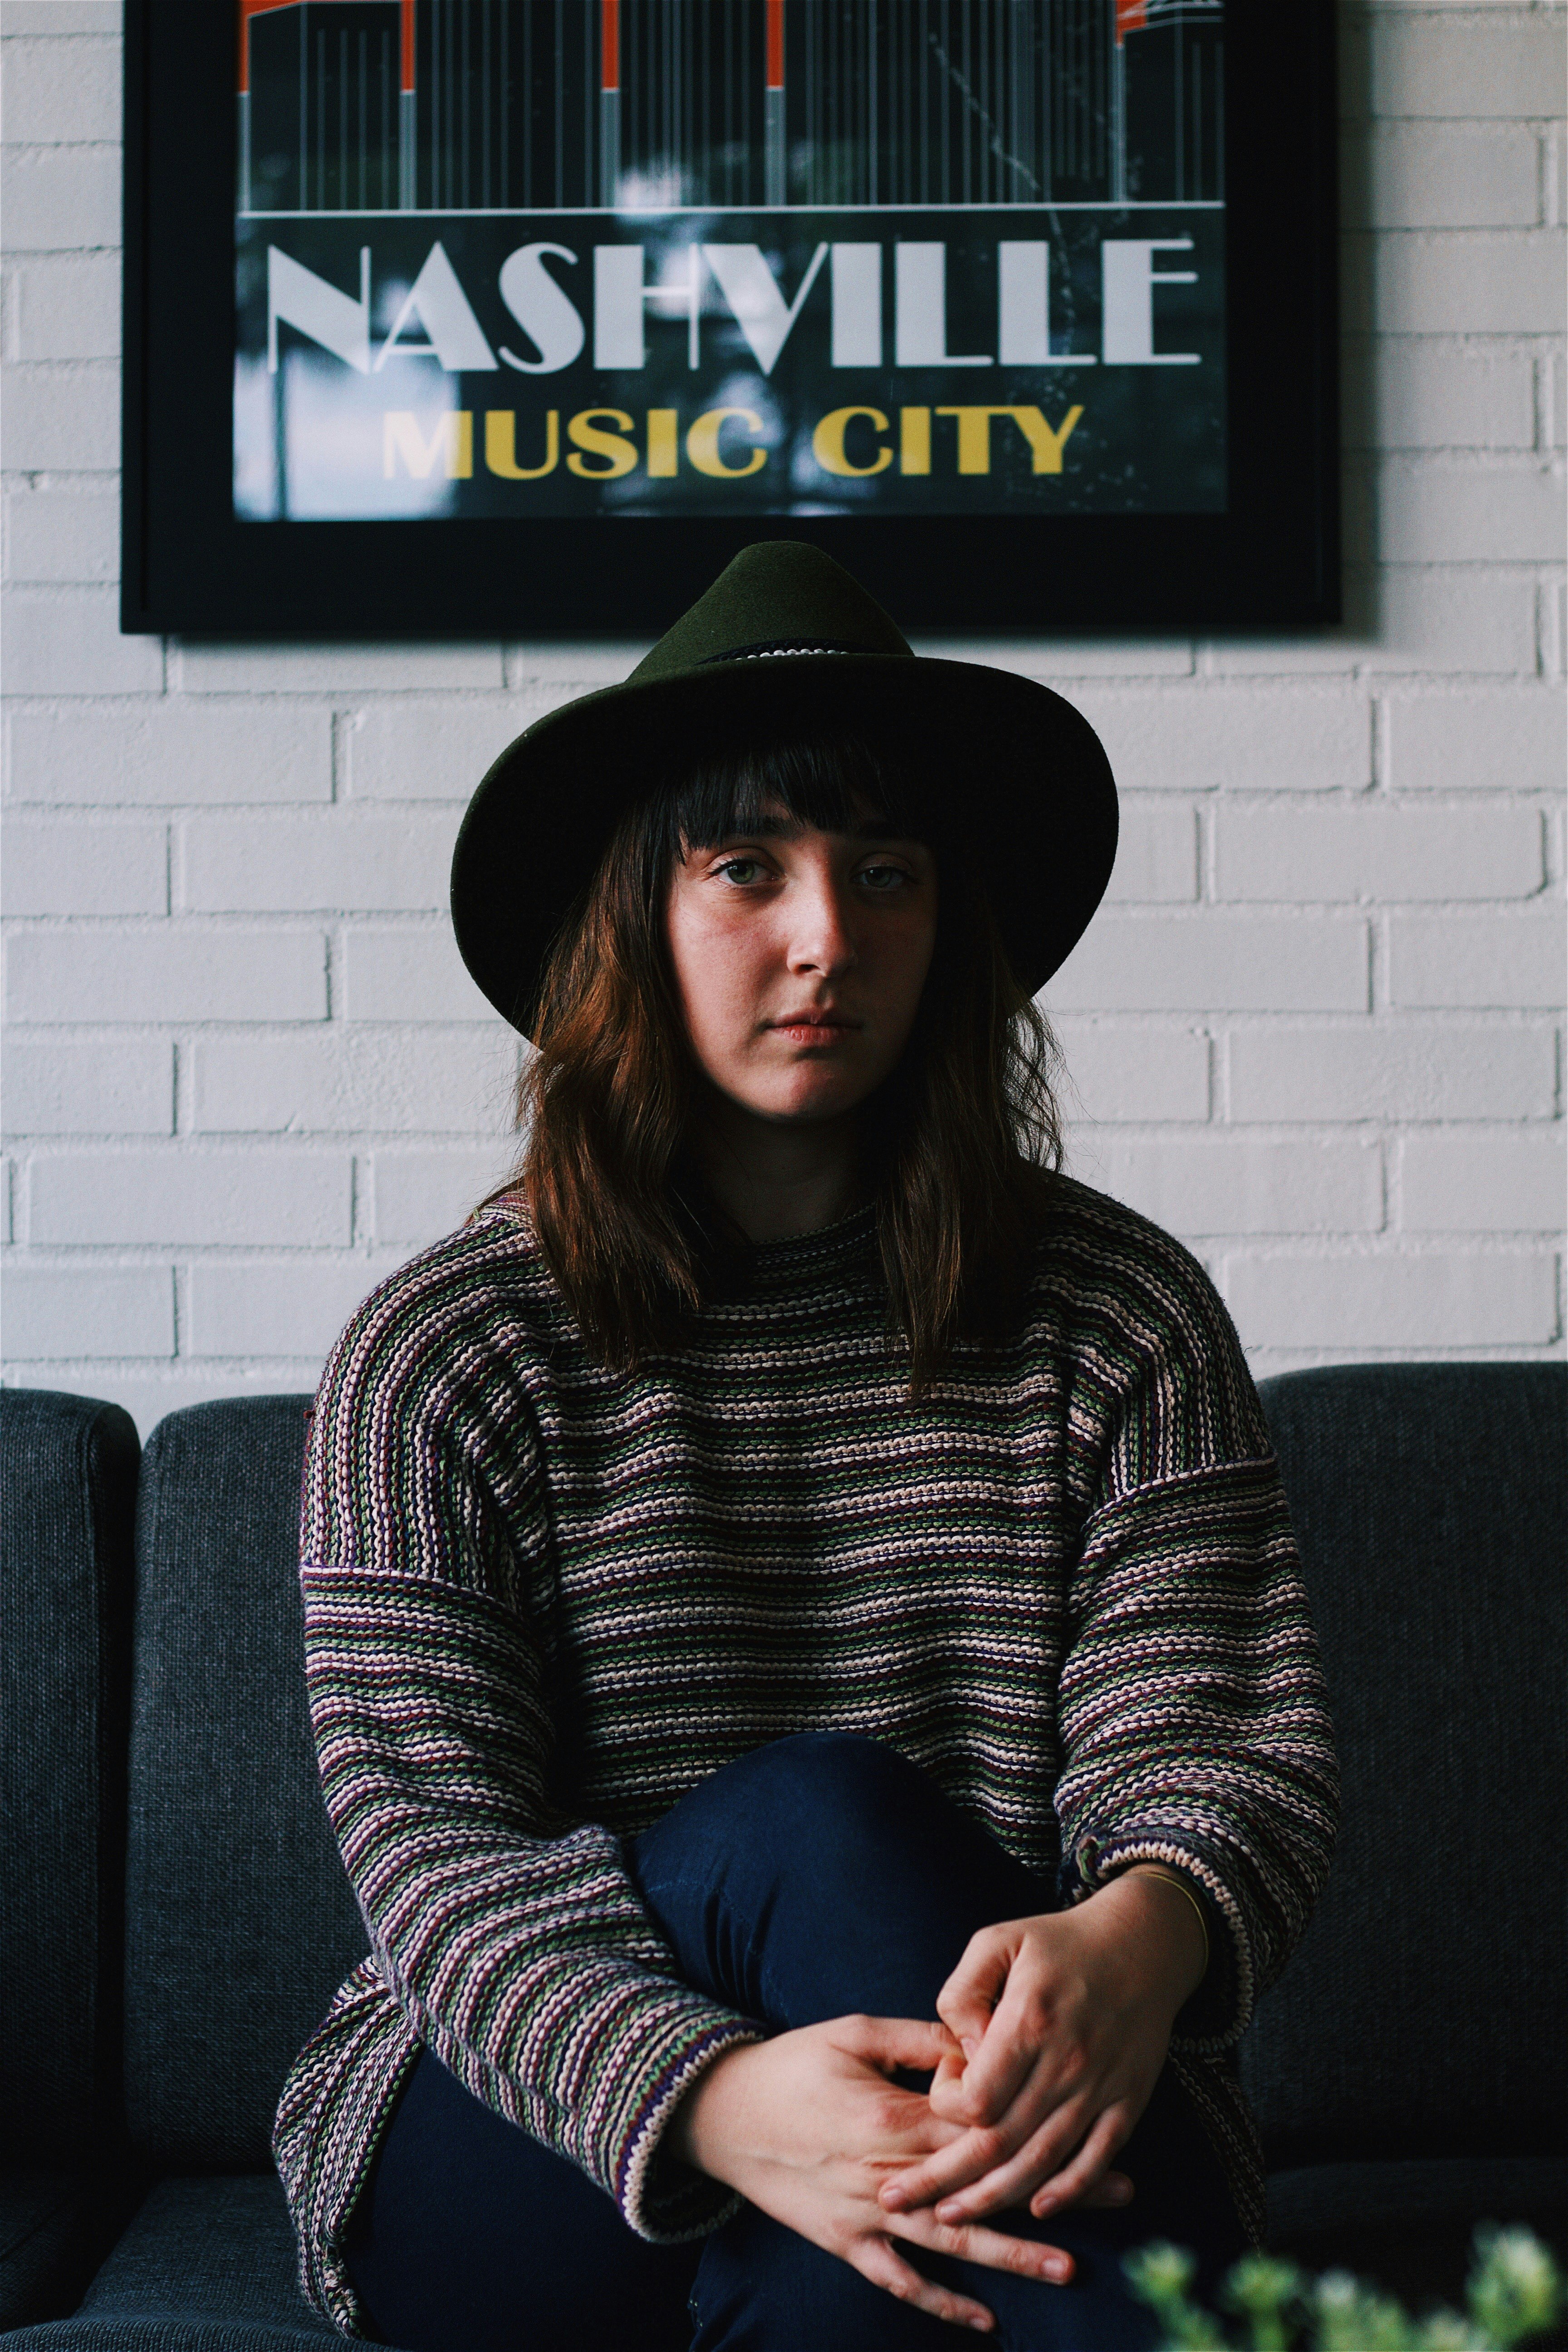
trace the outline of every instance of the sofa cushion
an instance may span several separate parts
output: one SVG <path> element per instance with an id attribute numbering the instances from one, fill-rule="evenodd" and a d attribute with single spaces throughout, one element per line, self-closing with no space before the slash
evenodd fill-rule
<path id="1" fill-rule="evenodd" d="M 271 2174 L 165 2179 L 155 2186 L 88 2290 L 78 2313 L 69 2319 L 21 2331 L 5 2339 L 6 2352 L 304 2352 L 342 2341 L 303 2301 L 297 2284 L 295 2243 L 279 2183 Z"/>
<path id="2" fill-rule="evenodd" d="M 1568 1512 L 1568 1366 L 1553 1363 L 1342 1366 L 1265 1381 L 1261 1395 L 1279 1454 L 1326 1669 L 1343 1772 L 1344 1822 L 1328 1886 L 1297 1955 L 1242 2047 L 1243 2070 L 1274 2170 L 1333 2160 L 1556 2154 L 1568 2105 L 1568 2040 L 1552 1989 L 1561 1986 L 1562 1924 L 1568 1908 L 1560 1811 L 1568 1772 L 1563 1693 L 1568 1683 L 1568 1587 L 1563 1538 Z"/>
<path id="3" fill-rule="evenodd" d="M 0 1816 L 9 1826 L 0 1874 L 0 2142 L 42 2168 L 84 2161 L 118 2104 L 122 1860 L 132 1530 L 140 1447 L 133 1423 L 119 1406 L 59 1392 L 0 1391 L 0 1475 L 5 1501 L 0 1533 L 0 1714 L 7 1731 L 0 1750 Z"/>
<path id="4" fill-rule="evenodd" d="M 289 2063 L 367 1943 L 322 1807 L 306 1708 L 297 1570 L 298 1509 L 308 1400 L 245 1398 L 190 1407 L 160 1423 L 146 1445 L 139 1507 L 127 1892 L 126 2103 L 134 2141 L 162 2169 L 192 2171 L 266 2165 L 275 2103 Z"/>
<path id="5" fill-rule="evenodd" d="M 0 2332 L 73 2306 L 91 2262 L 85 2257 L 91 2221 L 82 2176 L 73 2172 L 37 2172 L 6 2168 L 0 2171 Z"/>
<path id="6" fill-rule="evenodd" d="M 1342 2266 L 1416 2307 L 1436 2298 L 1457 2305 L 1462 2298 L 1475 2229 L 1480 2222 L 1526 2223 L 1568 2261 L 1568 2159 L 1493 2158 L 1331 2164 L 1293 2169 L 1271 2177 L 1269 2183 L 1269 2246 L 1315 2270 Z"/>

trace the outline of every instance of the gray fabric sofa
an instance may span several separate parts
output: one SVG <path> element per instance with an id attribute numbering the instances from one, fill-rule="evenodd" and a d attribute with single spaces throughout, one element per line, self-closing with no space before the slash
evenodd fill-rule
<path id="1" fill-rule="evenodd" d="M 172 1414 L 140 1455 L 126 1415 L 91 1399 L 10 1391 L 0 1401 L 5 1508 L 0 1591 L 5 1842 L 0 1913 L 0 2338 L 5 2352 L 300 2352 L 332 2337 L 298 2297 L 289 2223 L 267 2154 L 270 2116 L 287 2064 L 365 1941 L 320 1807 L 303 1702 L 293 1547 L 307 1399 L 252 1397 Z M 1261 2008 L 1242 2058 L 1269 2155 L 1273 2242 L 1318 2266 L 1342 2261 L 1418 2301 L 1458 2292 L 1475 2221 L 1526 2220 L 1568 2253 L 1568 2021 L 1563 2013 L 1565 1707 L 1568 1681 L 1568 1365 L 1355 1366 L 1289 1375 L 1264 1385 L 1324 1650 L 1345 1770 L 1345 1827 L 1331 1885 L 1296 1961 Z"/>

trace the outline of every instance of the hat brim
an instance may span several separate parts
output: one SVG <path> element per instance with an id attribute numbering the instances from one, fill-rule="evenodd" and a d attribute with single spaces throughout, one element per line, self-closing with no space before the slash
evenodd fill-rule
<path id="1" fill-rule="evenodd" d="M 629 682 L 583 697 L 536 722 L 499 757 L 479 786 L 459 830 L 452 866 L 451 910 L 459 952 L 478 987 L 512 1025 L 528 1034 L 547 953 L 597 868 L 616 820 L 649 778 L 649 746 L 675 739 L 696 742 L 776 723 L 916 736 L 924 751 L 952 764 L 953 828 L 977 835 L 973 856 L 1016 976 L 1032 995 L 1065 961 L 1097 908 L 1110 877 L 1117 842 L 1117 799 L 1109 763 L 1093 729 L 1069 703 L 1036 680 L 968 662 L 848 654 L 778 656 L 712 662 L 678 676 Z"/>

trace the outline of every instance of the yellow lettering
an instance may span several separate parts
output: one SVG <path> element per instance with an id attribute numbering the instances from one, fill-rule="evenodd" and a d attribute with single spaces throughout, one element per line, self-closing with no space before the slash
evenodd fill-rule
<path id="1" fill-rule="evenodd" d="M 560 412 L 552 408 L 547 412 L 544 461 L 532 468 L 517 464 L 515 453 L 515 411 L 489 411 L 485 419 L 485 462 L 489 472 L 504 478 L 521 480 L 539 478 L 552 472 L 558 463 L 560 440 Z"/>
<path id="2" fill-rule="evenodd" d="M 472 474 L 472 413 L 463 411 L 447 413 L 437 419 L 427 444 L 422 437 L 417 419 L 412 412 L 384 412 L 384 476 L 389 480 L 395 477 L 396 458 L 401 457 L 410 477 L 428 479 L 438 456 L 444 457 L 444 473 L 448 479 L 469 478 Z"/>
<path id="3" fill-rule="evenodd" d="M 566 458 L 567 467 L 579 477 L 590 479 L 608 479 L 622 477 L 636 467 L 638 454 L 635 443 L 622 436 L 633 430 L 632 415 L 617 409 L 598 408 L 578 413 L 568 421 L 567 435 L 575 446 Z M 618 429 L 615 432 L 602 431 L 593 420 L 606 419 Z M 589 465 L 578 450 L 605 460 L 603 464 Z"/>
<path id="4" fill-rule="evenodd" d="M 963 406 L 939 407 L 935 414 L 957 419 L 957 471 L 962 475 L 984 475 L 991 471 L 990 423 L 993 417 L 1009 418 L 1020 427 L 1030 446 L 1034 473 L 1061 473 L 1063 447 L 1084 411 L 1077 404 L 1068 412 L 1059 431 L 1054 433 L 1038 406 Z"/>
<path id="5" fill-rule="evenodd" d="M 710 411 L 698 417 L 689 430 L 686 444 L 689 461 L 700 472 L 710 477 L 731 478 L 750 476 L 762 468 L 767 461 L 767 449 L 752 446 L 744 463 L 728 466 L 720 452 L 720 434 L 724 422 L 732 418 L 742 421 L 752 434 L 760 435 L 764 428 L 759 414 L 748 408 L 724 407 Z"/>
<path id="6" fill-rule="evenodd" d="M 679 467 L 678 410 L 659 408 L 647 411 L 647 470 L 651 478 L 673 478 L 677 477 Z"/>
<path id="7" fill-rule="evenodd" d="M 842 477 L 863 477 L 878 474 L 892 464 L 892 448 L 880 446 L 870 464 L 858 465 L 849 462 L 845 446 L 846 429 L 850 420 L 860 416 L 869 419 L 876 432 L 886 432 L 889 422 L 887 415 L 876 408 L 862 406 L 841 407 L 822 417 L 815 429 L 812 446 L 815 457 L 825 472 Z"/>
<path id="8" fill-rule="evenodd" d="M 900 472 L 906 475 L 930 475 L 931 468 L 931 410 L 929 406 L 905 406 L 900 411 Z"/>
<path id="9" fill-rule="evenodd" d="M 1054 432 L 1038 406 L 1017 406 L 1007 411 L 1028 440 L 1032 455 L 1032 469 L 1037 474 L 1059 474 L 1063 469 L 1062 453 L 1066 443 L 1083 414 L 1082 404 L 1076 404 L 1068 409 L 1058 430 Z"/>

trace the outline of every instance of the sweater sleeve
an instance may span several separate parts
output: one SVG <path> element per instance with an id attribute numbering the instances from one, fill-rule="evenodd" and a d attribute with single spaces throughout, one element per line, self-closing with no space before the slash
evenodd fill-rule
<path id="1" fill-rule="evenodd" d="M 657 2150 L 673 2105 L 721 2049 L 759 2037 L 758 2027 L 686 1986 L 626 1872 L 617 1841 L 605 1827 L 564 1820 L 551 1803 L 544 1650 L 523 1604 L 531 1561 L 548 1544 L 538 1462 L 525 1419 L 497 1413 L 486 1365 L 450 1361 L 451 1347 L 410 1340 L 411 1322 L 371 1302 L 344 1336 L 325 1374 L 307 1454 L 301 1567 L 309 1693 L 326 1805 L 370 1934 L 374 1962 L 417 2035 L 475 2095 L 597 2179 L 644 2237 L 683 2238 L 713 2227 L 734 2205 L 730 2192 Z"/>
<path id="2" fill-rule="evenodd" d="M 1204 1898 L 1212 1927 L 1210 1973 L 1176 2021 L 1175 2047 L 1215 2054 L 1244 2032 L 1257 1997 L 1277 1976 L 1301 1932 L 1326 1874 L 1337 1819 L 1337 1774 L 1323 1682 L 1279 1471 L 1238 1339 L 1203 1271 L 1168 1243 L 1173 1280 L 1120 1336 L 1122 1364 L 1133 1368 L 1108 1402 L 1100 1475 L 1070 1596 L 1070 1633 L 1058 1698 L 1064 1767 L 1057 1790 L 1068 1894 L 1081 1898 L 1137 1860 L 1159 1860 L 1184 1873 Z"/>

